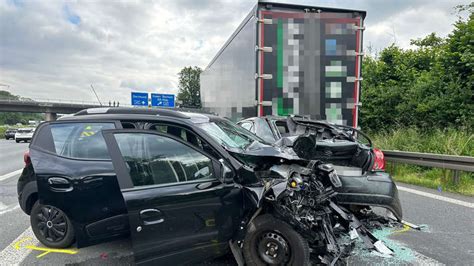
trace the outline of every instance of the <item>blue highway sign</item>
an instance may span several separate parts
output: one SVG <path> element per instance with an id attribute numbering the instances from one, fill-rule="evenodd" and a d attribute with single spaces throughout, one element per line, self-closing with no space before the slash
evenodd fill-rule
<path id="1" fill-rule="evenodd" d="M 131 95 L 131 105 L 134 106 L 148 106 L 148 102 L 149 98 L 148 97 L 148 93 L 138 92 L 132 92 Z"/>
<path id="2" fill-rule="evenodd" d="M 151 96 L 151 104 L 152 106 L 163 107 L 175 107 L 175 95 L 171 94 L 158 94 L 152 93 Z"/>

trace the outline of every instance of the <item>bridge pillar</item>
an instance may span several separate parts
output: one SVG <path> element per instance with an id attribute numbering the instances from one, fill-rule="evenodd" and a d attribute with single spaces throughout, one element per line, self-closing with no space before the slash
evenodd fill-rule
<path id="1" fill-rule="evenodd" d="M 46 112 L 45 115 L 45 121 L 53 121 L 57 120 L 57 113 L 51 112 Z"/>

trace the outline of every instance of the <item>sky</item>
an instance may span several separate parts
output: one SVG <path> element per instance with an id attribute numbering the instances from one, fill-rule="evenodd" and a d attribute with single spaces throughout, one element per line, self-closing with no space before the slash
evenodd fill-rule
<path id="1" fill-rule="evenodd" d="M 117 101 L 129 104 L 131 91 L 163 93 L 177 93 L 179 70 L 186 66 L 205 67 L 255 4 L 257 0 L 185 0 L 141 1 L 137 0 L 117 1 L 110 0 L 96 1 L 87 0 L 81 1 L 0 0 L 0 90 L 7 90 L 14 94 L 35 99 L 54 99 L 72 101 L 97 101 L 90 86 L 94 87 L 102 102 Z M 365 22 L 364 47 L 374 53 L 393 43 L 405 48 L 410 48 L 410 40 L 422 37 L 432 32 L 444 37 L 452 30 L 456 17 L 453 7 L 458 4 L 468 4 L 470 0 L 354 0 L 350 1 L 334 0 L 297 0 L 290 2 L 317 6 L 367 10 L 367 15 Z"/>

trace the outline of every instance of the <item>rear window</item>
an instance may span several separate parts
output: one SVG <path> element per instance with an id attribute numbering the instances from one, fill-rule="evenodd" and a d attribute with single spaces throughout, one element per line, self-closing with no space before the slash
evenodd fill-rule
<path id="1" fill-rule="evenodd" d="M 114 123 L 65 123 L 63 124 L 54 124 L 50 125 L 56 154 L 66 157 L 84 159 L 110 159 L 106 144 L 101 131 L 107 129 L 114 129 L 115 127 Z"/>
<path id="2" fill-rule="evenodd" d="M 287 126 L 287 123 L 283 121 L 275 121 L 275 124 L 278 130 L 282 136 L 286 136 L 289 132 L 289 130 Z"/>
<path id="3" fill-rule="evenodd" d="M 21 133 L 28 133 L 32 132 L 32 129 L 20 129 L 16 132 Z"/>

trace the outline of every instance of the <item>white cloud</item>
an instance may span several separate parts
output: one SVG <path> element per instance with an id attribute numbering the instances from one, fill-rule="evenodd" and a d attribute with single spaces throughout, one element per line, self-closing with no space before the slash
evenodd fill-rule
<path id="1" fill-rule="evenodd" d="M 171 93 L 177 93 L 177 74 L 183 66 L 197 65 L 204 68 L 256 2 L 252 0 L 236 1 L 183 0 L 169 1 L 66 1 L 0 0 L 0 83 L 9 85 L 12 93 L 28 97 L 91 101 L 96 100 L 89 87 L 92 83 L 103 101 L 116 100 L 128 104 L 131 90 Z M 456 3 L 439 0 L 395 1 L 355 0 L 350 2 L 322 0 L 319 5 L 367 10 L 365 46 L 369 43 L 377 49 L 387 46 L 396 38 L 396 43 L 407 48 L 410 40 L 434 32 L 445 35 L 452 30 L 452 24 L 456 18 L 451 9 Z M 314 1 L 304 0 L 300 3 L 314 4 Z"/>

